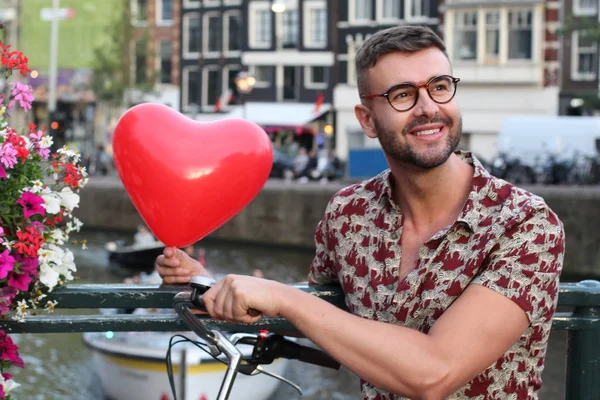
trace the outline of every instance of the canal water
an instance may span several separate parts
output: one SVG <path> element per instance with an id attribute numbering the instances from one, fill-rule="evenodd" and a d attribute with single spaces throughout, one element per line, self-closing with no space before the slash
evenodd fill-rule
<path id="1" fill-rule="evenodd" d="M 17 400 L 103 400 L 103 395 L 91 362 L 91 352 L 82 343 L 81 334 L 24 334 L 12 336 L 20 347 L 20 353 L 26 365 L 24 370 L 12 368 L 16 380 L 23 385 L 15 392 Z M 250 274 L 257 268 L 263 271 L 265 278 L 278 280 L 289 284 L 306 280 L 306 272 L 312 258 L 312 252 L 208 242 L 203 244 L 208 267 L 217 274 L 233 273 Z M 359 380 L 344 368 L 338 371 L 313 366 L 293 361 L 284 376 L 301 386 L 304 391 L 302 396 L 289 386 L 282 383 L 271 400 L 347 400 L 360 398 Z M 74 248 L 80 283 L 117 283 L 123 280 L 109 271 L 107 256 L 102 246 L 109 240 L 123 239 L 128 240 L 129 236 L 119 233 L 87 231 L 74 239 L 87 239 L 89 249 Z M 565 333 L 554 332 L 551 340 L 544 378 L 544 387 L 539 399 L 564 399 Z"/>

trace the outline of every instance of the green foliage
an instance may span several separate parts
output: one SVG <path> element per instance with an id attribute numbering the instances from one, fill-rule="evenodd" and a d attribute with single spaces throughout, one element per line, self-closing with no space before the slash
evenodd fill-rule
<path id="1" fill-rule="evenodd" d="M 131 13 L 128 0 L 121 0 L 113 11 L 115 18 L 112 17 L 106 28 L 106 32 L 109 37 L 109 39 L 105 45 L 100 46 L 95 49 L 94 76 L 93 87 L 97 97 L 101 100 L 114 104 L 120 104 L 123 100 L 125 90 L 130 86 L 131 80 L 131 75 L 128 68 L 129 62 L 129 44 L 132 38 L 133 28 L 131 22 Z"/>

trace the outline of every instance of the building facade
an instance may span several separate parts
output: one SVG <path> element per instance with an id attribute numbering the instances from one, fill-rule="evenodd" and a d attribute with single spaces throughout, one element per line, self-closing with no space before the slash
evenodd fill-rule
<path id="1" fill-rule="evenodd" d="M 131 10 L 133 30 L 131 48 L 131 74 L 135 84 L 145 86 L 145 91 L 134 90 L 129 93 L 129 103 L 138 103 L 144 101 L 151 101 L 168 105 L 176 109 L 180 109 L 180 90 L 179 86 L 180 62 L 180 48 L 181 30 L 180 17 L 182 0 L 131 0 Z"/>
<path id="2" fill-rule="evenodd" d="M 181 102 L 180 111 L 187 114 L 210 113 L 217 111 L 235 98 L 235 78 L 239 72 L 243 70 L 241 62 L 243 33 L 242 0 L 183 0 L 181 16 Z"/>
<path id="3" fill-rule="evenodd" d="M 562 50 L 560 54 L 561 63 L 559 113 L 563 115 L 579 115 L 589 112 L 591 108 L 598 108 L 599 104 L 597 100 L 592 104 L 587 104 L 593 98 L 598 98 L 599 87 L 598 70 L 599 66 L 598 39 L 597 27 L 600 16 L 598 9 L 598 0 L 563 0 L 562 17 L 564 33 L 560 38 Z M 586 35 L 586 27 L 593 27 L 596 26 L 596 37 L 590 37 Z"/>
<path id="4" fill-rule="evenodd" d="M 498 133 L 506 116 L 513 115 L 557 115 L 560 69 L 558 31 L 560 27 L 560 0 L 520 0 L 505 2 L 447 0 L 440 9 L 442 13 L 444 39 L 454 68 L 454 76 L 461 78 L 456 98 L 461 108 L 466 147 L 487 161 L 491 161 L 496 155 Z"/>

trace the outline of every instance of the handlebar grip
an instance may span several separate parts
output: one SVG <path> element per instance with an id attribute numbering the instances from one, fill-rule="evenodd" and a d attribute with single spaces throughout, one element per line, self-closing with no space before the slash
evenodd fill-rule
<path id="1" fill-rule="evenodd" d="M 284 338 L 281 336 L 277 344 L 278 349 L 277 350 L 278 356 L 291 359 L 296 359 L 303 362 L 334 369 L 339 369 L 340 365 L 336 360 L 320 349 L 313 348 L 308 346 L 304 346 Z"/>
<path id="2" fill-rule="evenodd" d="M 334 369 L 338 370 L 340 368 L 340 364 L 336 360 L 326 353 L 324 351 L 306 346 L 301 346 L 300 354 L 299 355 L 298 360 L 303 362 Z"/>

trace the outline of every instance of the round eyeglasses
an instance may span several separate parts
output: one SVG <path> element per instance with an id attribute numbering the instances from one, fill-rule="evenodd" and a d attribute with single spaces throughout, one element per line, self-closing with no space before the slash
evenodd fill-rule
<path id="1" fill-rule="evenodd" d="M 408 111 L 416 105 L 418 100 L 420 88 L 425 88 L 430 98 L 435 102 L 439 104 L 445 104 L 451 101 L 456 94 L 457 84 L 461 79 L 446 75 L 432 77 L 427 83 L 419 85 L 411 83 L 402 83 L 394 86 L 384 93 L 378 94 L 361 95 L 360 97 L 364 99 L 372 99 L 376 97 L 385 97 L 388 101 L 391 107 L 400 112 Z"/>

